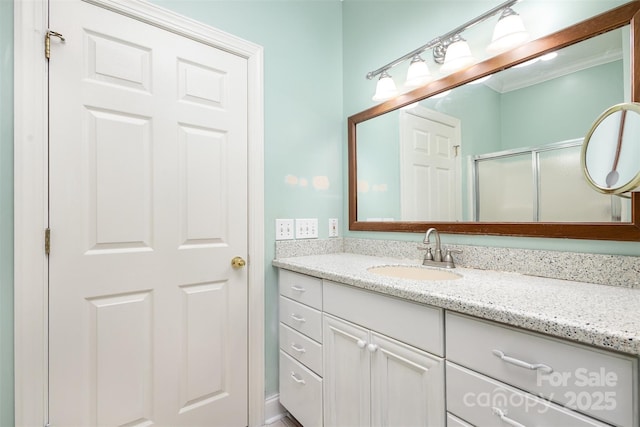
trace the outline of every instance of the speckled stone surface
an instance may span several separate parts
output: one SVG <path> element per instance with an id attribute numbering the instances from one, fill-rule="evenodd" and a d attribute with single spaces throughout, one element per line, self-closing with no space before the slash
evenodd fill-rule
<path id="1" fill-rule="evenodd" d="M 443 245 L 443 247 L 462 250 L 461 254 L 454 254 L 455 263 L 459 267 L 520 273 L 527 275 L 625 287 L 640 289 L 640 257 L 567 252 L 459 245 Z M 397 241 L 347 238 L 344 242 L 344 252 L 376 256 L 381 254 L 395 258 L 419 260 L 424 256 L 424 251 L 418 249 L 419 242 L 403 242 Z"/>
<path id="2" fill-rule="evenodd" d="M 332 238 L 330 239 L 313 239 L 276 241 L 275 248 L 275 258 L 281 258 L 325 254 L 343 252 L 343 238 Z"/>
<path id="3" fill-rule="evenodd" d="M 464 277 L 450 281 L 415 281 L 383 277 L 367 271 L 369 267 L 384 265 L 415 264 L 415 261 L 400 262 L 397 258 L 371 256 L 349 253 L 332 254 L 279 258 L 273 261 L 274 266 L 354 286 L 491 320 L 599 347 L 640 356 L 640 289 L 635 289 L 529 276 L 515 273 L 459 268 L 454 270 Z"/>

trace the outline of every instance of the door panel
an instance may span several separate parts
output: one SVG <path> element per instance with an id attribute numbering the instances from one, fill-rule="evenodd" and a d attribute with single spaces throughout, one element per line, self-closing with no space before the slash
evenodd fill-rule
<path id="1" fill-rule="evenodd" d="M 247 257 L 247 63 L 244 59 L 101 8 L 76 0 L 51 2 L 51 27 L 65 35 L 66 42 L 53 45 L 50 69 L 50 224 L 52 231 L 52 251 L 50 257 L 50 420 L 53 425 L 247 425 L 247 270 L 232 270 L 230 260 L 235 256 Z"/>
<path id="2" fill-rule="evenodd" d="M 151 118 L 134 116 L 121 112 L 108 112 L 87 108 L 85 121 L 88 129 L 86 141 L 87 159 L 84 169 L 88 172 L 87 181 L 89 187 L 87 191 L 89 230 L 89 251 L 119 250 L 127 252 L 151 248 L 152 226 L 152 184 L 151 167 L 152 163 Z"/>

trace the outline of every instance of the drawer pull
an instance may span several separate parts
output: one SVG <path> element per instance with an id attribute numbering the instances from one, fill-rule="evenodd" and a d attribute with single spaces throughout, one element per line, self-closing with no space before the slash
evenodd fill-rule
<path id="1" fill-rule="evenodd" d="M 360 340 L 357 341 L 357 345 L 360 349 L 364 349 L 367 343 L 366 342 L 366 341 L 360 339 Z"/>
<path id="2" fill-rule="evenodd" d="M 292 319 L 296 321 L 304 323 L 306 320 L 305 318 L 298 315 L 294 313 L 292 313 L 291 316 Z"/>
<path id="3" fill-rule="evenodd" d="M 298 347 L 295 343 L 292 343 L 291 346 L 292 349 L 300 353 L 305 353 L 306 351 L 306 349 L 302 347 Z"/>
<path id="4" fill-rule="evenodd" d="M 505 362 L 524 368 L 532 370 L 539 370 L 544 372 L 549 373 L 553 372 L 553 370 L 550 366 L 543 364 L 531 364 L 527 362 L 505 355 L 505 353 L 499 350 L 492 350 L 493 354 Z"/>
<path id="5" fill-rule="evenodd" d="M 525 427 L 524 425 L 506 416 L 506 412 L 505 412 L 498 408 L 494 407 L 492 409 L 493 413 L 499 417 L 505 423 L 511 426 L 516 427 Z"/>
<path id="6" fill-rule="evenodd" d="M 291 287 L 292 290 L 300 292 L 304 292 L 307 290 L 304 288 L 300 287 L 296 285 L 295 285 Z"/>
<path id="7" fill-rule="evenodd" d="M 378 345 L 374 344 L 368 344 L 367 349 L 372 353 L 378 350 Z"/>
<path id="8" fill-rule="evenodd" d="M 297 377 L 296 373 L 293 371 L 291 371 L 291 377 L 296 383 L 304 385 L 306 384 L 305 380 Z"/>

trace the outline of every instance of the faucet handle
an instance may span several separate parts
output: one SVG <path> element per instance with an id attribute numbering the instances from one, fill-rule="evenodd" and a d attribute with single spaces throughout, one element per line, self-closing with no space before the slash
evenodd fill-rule
<path id="1" fill-rule="evenodd" d="M 427 251 L 424 257 L 424 260 L 433 260 L 434 258 L 431 247 L 429 246 L 417 246 L 417 249 L 421 250 L 425 250 Z"/>
<path id="2" fill-rule="evenodd" d="M 443 261 L 447 264 L 446 267 L 449 268 L 455 268 L 454 259 L 453 261 L 452 253 L 461 253 L 464 251 L 457 249 L 446 249 L 445 254 Z"/>
<path id="3" fill-rule="evenodd" d="M 427 250 L 427 254 L 426 252 L 424 260 L 426 261 L 430 261 L 434 260 L 434 257 L 430 246 L 429 248 L 428 246 Z"/>

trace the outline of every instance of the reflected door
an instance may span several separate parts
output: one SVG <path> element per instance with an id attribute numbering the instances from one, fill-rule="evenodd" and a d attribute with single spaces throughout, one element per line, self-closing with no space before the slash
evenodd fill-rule
<path id="1" fill-rule="evenodd" d="M 460 127 L 458 119 L 420 107 L 416 107 L 400 113 L 400 159 L 401 217 L 403 221 L 462 221 L 460 172 L 461 166 L 460 157 L 461 149 Z"/>
<path id="2" fill-rule="evenodd" d="M 81 1 L 52 1 L 50 26 L 65 36 L 66 43 L 53 42 L 50 69 L 50 213 L 51 234 L 49 315 L 50 417 L 51 425 L 199 425 L 218 426 L 247 425 L 247 270 L 231 268 L 231 258 L 247 255 L 247 60 Z"/>

